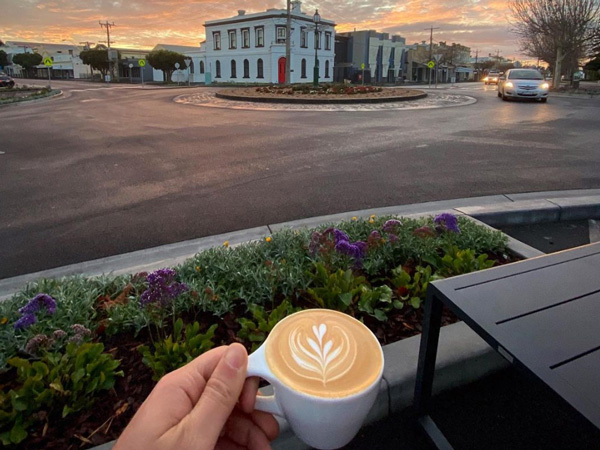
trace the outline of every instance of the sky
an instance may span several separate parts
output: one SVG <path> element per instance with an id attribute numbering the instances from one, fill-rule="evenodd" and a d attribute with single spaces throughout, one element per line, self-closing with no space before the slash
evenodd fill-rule
<path id="1" fill-rule="evenodd" d="M 153 48 L 157 43 L 196 46 L 204 39 L 203 22 L 235 16 L 240 8 L 249 13 L 260 12 L 270 8 L 285 8 L 286 0 L 18 0 L 0 0 L 0 39 L 10 41 L 73 43 L 106 41 L 106 32 L 99 26 L 99 21 L 114 22 L 115 26 L 110 32 L 114 47 L 135 48 Z M 473 56 L 477 48 L 481 57 L 499 51 L 502 56 L 519 58 L 517 37 L 509 31 L 507 0 L 305 0 L 301 10 L 312 15 L 317 7 L 322 17 L 337 22 L 336 32 L 370 29 L 405 36 L 408 44 L 429 40 L 429 27 L 439 27 L 434 33 L 434 41 L 457 42 L 472 48 Z"/>

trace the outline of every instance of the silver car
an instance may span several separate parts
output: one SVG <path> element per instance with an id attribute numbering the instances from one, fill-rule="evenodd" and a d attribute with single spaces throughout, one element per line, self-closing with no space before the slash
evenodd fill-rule
<path id="1" fill-rule="evenodd" d="M 549 83 L 545 81 L 543 76 L 539 71 L 532 69 L 511 69 L 507 71 L 505 78 L 498 83 L 498 96 L 504 100 L 511 98 L 522 98 L 537 99 L 545 103 L 547 100 L 550 87 Z"/>

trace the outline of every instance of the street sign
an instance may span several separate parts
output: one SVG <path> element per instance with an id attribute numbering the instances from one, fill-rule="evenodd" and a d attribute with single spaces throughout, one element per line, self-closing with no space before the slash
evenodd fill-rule
<path id="1" fill-rule="evenodd" d="M 434 61 L 430 61 L 427 63 L 427 67 L 431 69 L 433 69 L 435 67 L 435 63 Z"/>
<path id="2" fill-rule="evenodd" d="M 439 63 L 440 59 L 441 61 L 442 56 L 441 54 L 438 54 L 434 55 L 434 57 L 435 61 Z"/>
<path id="3" fill-rule="evenodd" d="M 365 65 L 363 62 L 361 65 L 361 69 L 364 70 L 365 69 Z"/>
<path id="4" fill-rule="evenodd" d="M 180 68 L 180 65 L 177 61 L 175 64 L 175 68 L 178 69 Z"/>
<path id="5" fill-rule="evenodd" d="M 49 57 L 47 57 L 43 59 L 43 64 L 47 67 L 51 67 L 53 64 L 53 60 Z"/>
<path id="6" fill-rule="evenodd" d="M 147 62 L 143 59 L 140 59 L 138 62 L 139 67 L 145 67 L 146 63 Z"/>
<path id="7" fill-rule="evenodd" d="M 130 62 L 129 67 L 130 69 L 134 67 L 135 66 L 131 63 Z"/>

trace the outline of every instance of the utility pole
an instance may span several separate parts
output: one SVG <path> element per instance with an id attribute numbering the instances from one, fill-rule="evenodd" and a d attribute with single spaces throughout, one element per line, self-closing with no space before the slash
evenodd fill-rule
<path id="1" fill-rule="evenodd" d="M 429 30 L 430 32 L 430 36 L 429 57 L 429 61 L 432 61 L 433 55 L 433 31 L 436 30 L 440 29 L 439 27 L 435 28 L 434 27 L 430 27 L 430 28 L 424 30 Z M 429 72 L 429 87 L 431 87 L 431 80 L 432 70 L 430 67 Z"/>
<path id="2" fill-rule="evenodd" d="M 110 36 L 110 28 L 111 28 L 115 26 L 114 22 L 110 24 L 107 20 L 105 23 L 99 22 L 101 28 L 106 28 L 107 34 L 107 48 L 108 46 L 107 54 L 109 65 L 109 71 L 111 78 L 113 74 L 113 64 L 110 58 L 111 41 Z"/>
<path id="3" fill-rule="evenodd" d="M 475 81 L 479 81 L 480 77 L 480 75 L 478 65 L 478 55 L 479 51 L 480 50 L 476 49 L 476 55 L 475 68 L 477 71 L 477 80 Z"/>
<path id="4" fill-rule="evenodd" d="M 291 57 L 291 0 L 287 0 L 287 11 L 286 34 L 286 53 L 285 76 L 285 84 L 288 85 L 291 83 L 291 63 L 290 59 Z"/>

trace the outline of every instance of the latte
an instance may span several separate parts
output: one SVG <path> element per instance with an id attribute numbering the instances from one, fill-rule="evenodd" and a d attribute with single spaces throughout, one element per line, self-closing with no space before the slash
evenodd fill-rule
<path id="1" fill-rule="evenodd" d="M 283 383 L 294 390 L 317 397 L 338 398 L 354 395 L 366 389 L 379 379 L 383 365 L 383 354 L 379 343 L 369 329 L 359 321 L 345 314 L 336 311 L 321 309 L 313 309 L 296 313 L 279 322 L 272 331 L 265 344 L 265 359 L 273 374 Z"/>

